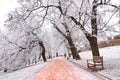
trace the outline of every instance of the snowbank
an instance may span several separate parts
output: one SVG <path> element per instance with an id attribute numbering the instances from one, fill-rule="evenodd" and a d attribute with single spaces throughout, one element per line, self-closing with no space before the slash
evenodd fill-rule
<path id="1" fill-rule="evenodd" d="M 106 69 L 97 72 L 97 73 L 101 73 L 100 74 L 105 76 L 113 80 L 120 80 L 120 61 L 119 63 L 120 59 L 120 46 L 115 46 L 113 47 L 108 47 L 99 49 L 100 51 L 100 55 L 104 57 L 103 60 L 104 58 L 104 68 Z M 92 58 L 92 54 L 91 51 L 86 51 L 79 53 L 81 57 L 82 60 L 78 61 L 74 61 L 77 63 L 81 65 L 82 66 L 86 67 L 87 69 L 87 65 L 86 60 Z"/>

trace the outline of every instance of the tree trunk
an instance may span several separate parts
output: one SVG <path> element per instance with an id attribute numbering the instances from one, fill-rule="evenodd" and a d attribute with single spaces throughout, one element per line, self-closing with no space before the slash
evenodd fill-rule
<path id="1" fill-rule="evenodd" d="M 68 43 L 68 44 L 70 47 L 71 52 L 73 57 L 73 59 L 79 60 L 80 58 L 79 54 L 77 53 L 77 49 L 74 44 L 72 39 L 71 36 L 68 25 L 66 23 L 62 23 L 66 31 L 67 35 L 62 32 L 57 26 L 57 25 L 54 24 L 55 29 L 62 35 L 67 39 Z M 68 50 L 68 52 L 69 52 L 69 51 Z"/>
<path id="2" fill-rule="evenodd" d="M 43 44 L 43 42 L 39 41 L 40 48 L 41 46 L 42 48 L 42 53 L 41 54 L 44 62 L 48 61 L 47 60 L 45 54 L 45 48 Z"/>
<path id="3" fill-rule="evenodd" d="M 97 42 L 97 38 L 93 36 L 94 37 L 88 36 L 87 37 L 87 38 L 89 42 L 91 47 L 93 57 L 94 56 L 100 56 L 98 46 Z"/>
<path id="4" fill-rule="evenodd" d="M 74 44 L 71 37 L 70 36 L 68 37 L 67 38 L 70 48 L 73 58 L 74 59 L 79 60 L 80 58 L 79 54 L 77 53 L 77 49 Z"/>
<path id="5" fill-rule="evenodd" d="M 88 40 L 89 40 L 89 41 L 91 48 L 93 56 L 100 56 L 97 42 L 97 30 L 98 32 L 97 27 L 97 4 L 98 0 L 94 0 L 93 2 L 92 11 L 91 22 L 92 30 L 92 34 L 90 35 L 86 35 Z"/>
<path id="6" fill-rule="evenodd" d="M 58 53 L 56 53 L 56 57 L 59 57 Z"/>

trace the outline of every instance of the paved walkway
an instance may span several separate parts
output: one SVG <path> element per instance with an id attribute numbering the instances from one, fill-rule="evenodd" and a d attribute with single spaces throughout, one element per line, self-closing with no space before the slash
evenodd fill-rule
<path id="1" fill-rule="evenodd" d="M 101 80 L 99 79 L 95 76 L 86 71 L 79 68 L 70 62 L 63 58 L 59 57 L 57 58 L 53 61 L 46 67 L 37 74 L 34 78 L 34 80 Z"/>

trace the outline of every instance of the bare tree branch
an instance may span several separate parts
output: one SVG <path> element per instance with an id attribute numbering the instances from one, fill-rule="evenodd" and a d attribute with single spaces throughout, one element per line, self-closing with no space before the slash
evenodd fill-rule
<path id="1" fill-rule="evenodd" d="M 61 33 L 64 37 L 67 37 L 57 26 L 55 23 L 51 23 L 54 25 L 54 29 L 55 27 L 57 31 Z"/>
<path id="2" fill-rule="evenodd" d="M 118 10 L 116 10 L 110 17 L 109 19 L 101 29 L 97 29 L 100 30 L 102 30 L 107 27 L 107 25 L 115 14 L 115 12 L 116 14 Z"/>

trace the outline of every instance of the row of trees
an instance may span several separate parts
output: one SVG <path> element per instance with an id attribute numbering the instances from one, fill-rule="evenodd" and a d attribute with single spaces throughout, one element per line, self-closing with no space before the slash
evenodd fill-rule
<path id="1" fill-rule="evenodd" d="M 63 35 L 66 40 L 68 41 L 69 47 L 73 56 L 74 59 L 80 59 L 79 55 L 77 54 L 77 50 L 73 41 L 71 34 L 71 29 L 73 29 L 75 27 L 79 27 L 79 28 L 84 34 L 87 40 L 89 41 L 93 55 L 94 56 L 100 56 L 98 48 L 97 41 L 98 30 L 103 30 L 102 28 L 108 27 L 107 26 L 110 20 L 117 11 L 119 11 L 119 6 L 117 5 L 112 4 L 112 0 L 91 0 L 93 1 L 85 0 L 78 1 L 76 0 L 53 0 L 49 1 L 37 0 L 35 1 L 22 1 L 22 3 L 27 3 L 31 5 L 33 7 L 26 8 L 28 15 L 24 18 L 26 19 L 32 14 L 30 13 L 38 12 L 42 17 L 42 22 L 44 22 L 46 20 L 51 22 L 56 30 L 62 35 Z M 102 19 L 104 19 L 100 17 L 104 16 L 98 13 L 100 13 L 99 9 L 105 8 L 107 7 L 106 11 L 112 10 L 114 9 L 115 11 L 114 13 L 114 10 L 108 21 L 104 22 L 102 22 Z M 64 32 L 63 30 L 64 28 Z M 102 25 L 103 24 L 105 25 Z"/>

